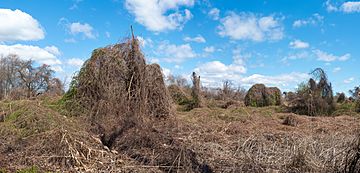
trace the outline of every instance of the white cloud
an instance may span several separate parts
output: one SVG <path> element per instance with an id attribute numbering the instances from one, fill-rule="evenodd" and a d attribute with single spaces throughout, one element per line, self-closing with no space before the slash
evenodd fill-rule
<path id="1" fill-rule="evenodd" d="M 69 31 L 72 35 L 76 35 L 81 33 L 87 38 L 93 39 L 96 38 L 96 37 L 93 32 L 93 27 L 90 25 L 86 23 L 82 24 L 78 22 L 73 23 L 69 24 Z"/>
<path id="2" fill-rule="evenodd" d="M 215 47 L 213 46 L 209 46 L 211 47 L 206 47 L 204 48 L 204 52 L 209 53 L 211 53 L 215 52 Z"/>
<path id="3" fill-rule="evenodd" d="M 78 58 L 72 58 L 67 60 L 67 64 L 75 67 L 79 68 L 83 65 L 84 61 Z"/>
<path id="4" fill-rule="evenodd" d="M 129 12 L 135 16 L 135 21 L 145 26 L 148 30 L 158 32 L 169 30 L 182 29 L 185 23 L 192 18 L 192 14 L 188 9 L 180 10 L 180 7 L 184 6 L 188 7 L 192 7 L 194 4 L 194 0 L 145 0 L 147 1 L 141 0 L 125 0 L 125 7 Z"/>
<path id="5" fill-rule="evenodd" d="M 288 89 L 288 87 L 296 86 L 299 83 L 309 78 L 309 75 L 305 73 L 298 73 L 294 72 L 292 73 L 272 76 L 268 76 L 259 74 L 255 74 L 248 76 L 243 76 L 246 71 L 245 66 L 233 64 L 226 65 L 218 61 L 213 61 L 198 66 L 193 70 L 201 76 L 202 82 L 203 85 L 209 87 L 221 87 L 223 81 L 227 79 L 232 80 L 235 84 L 240 85 L 245 87 L 249 87 L 254 84 L 258 83 L 262 83 L 269 86 L 275 86 Z"/>
<path id="6" fill-rule="evenodd" d="M 158 64 L 160 61 L 159 59 L 155 58 L 151 58 L 150 61 L 151 64 L 156 63 Z"/>
<path id="7" fill-rule="evenodd" d="M 310 17 L 306 19 L 300 20 L 298 20 L 294 21 L 293 26 L 294 27 L 301 27 L 305 26 L 312 25 L 314 26 L 319 24 L 323 24 L 324 17 L 320 15 L 317 13 L 314 14 Z"/>
<path id="8" fill-rule="evenodd" d="M 10 54 L 14 54 L 18 55 L 21 59 L 28 60 L 30 59 L 35 61 L 39 63 L 51 65 L 61 64 L 61 61 L 57 58 L 55 54 L 50 51 L 46 50 L 45 48 L 41 48 L 36 46 L 17 44 L 13 45 L 0 45 L 0 55 L 5 56 L 6 56 Z M 55 47 L 52 48 L 55 49 Z"/>
<path id="9" fill-rule="evenodd" d="M 214 20 L 219 20 L 220 12 L 220 10 L 216 8 L 212 8 L 208 13 L 209 17 L 210 17 Z"/>
<path id="10" fill-rule="evenodd" d="M 331 0 L 327 0 L 325 3 L 326 9 L 328 12 L 338 11 L 338 8 L 329 1 Z"/>
<path id="11" fill-rule="evenodd" d="M 340 71 L 342 69 L 339 67 L 337 67 L 333 69 L 333 73 L 336 73 Z"/>
<path id="12" fill-rule="evenodd" d="M 49 52 L 57 56 L 61 55 L 61 53 L 59 49 L 57 47 L 53 46 L 46 46 L 44 49 Z"/>
<path id="13" fill-rule="evenodd" d="M 317 56 L 317 60 L 321 61 L 330 62 L 338 60 L 339 61 L 345 61 L 351 58 L 351 55 L 348 53 L 341 56 L 337 56 L 320 50 L 315 50 L 313 51 L 316 56 Z"/>
<path id="14" fill-rule="evenodd" d="M 141 47 L 152 46 L 153 41 L 149 38 L 146 38 L 146 39 L 140 36 L 136 36 L 136 38 L 137 38 L 139 42 Z"/>
<path id="15" fill-rule="evenodd" d="M 286 63 L 288 60 L 293 60 L 304 59 L 310 56 L 309 52 L 305 51 L 301 51 L 303 52 L 293 53 L 295 54 L 290 54 L 282 59 L 281 61 Z"/>
<path id="16" fill-rule="evenodd" d="M 307 48 L 309 47 L 309 43 L 301 41 L 302 40 L 296 40 L 289 43 L 289 44 L 291 48 L 296 49 L 302 49 Z"/>
<path id="17" fill-rule="evenodd" d="M 245 13 L 237 14 L 232 11 L 229 15 L 221 19 L 221 24 L 222 25 L 218 26 L 219 31 L 219 35 L 223 37 L 227 36 L 235 40 L 250 40 L 255 41 L 276 40 L 281 40 L 284 36 L 283 30 L 284 30 L 280 19 L 277 19 L 272 16 L 258 17 L 254 14 L 250 13 Z"/>
<path id="18" fill-rule="evenodd" d="M 146 40 L 142 37 L 140 36 L 138 36 L 136 37 L 139 42 L 141 47 L 145 47 L 146 43 Z"/>
<path id="19" fill-rule="evenodd" d="M 167 79 L 171 74 L 171 70 L 166 68 L 161 68 L 161 70 L 163 74 L 165 79 Z"/>
<path id="20" fill-rule="evenodd" d="M 333 4 L 330 0 L 327 0 L 325 3 L 326 8 L 328 12 L 338 12 L 351 13 L 355 13 L 360 12 L 360 2 L 358 1 L 350 1 L 344 2 L 341 4 L 337 3 Z"/>
<path id="21" fill-rule="evenodd" d="M 158 49 L 158 54 L 160 54 L 160 56 L 163 56 L 165 61 L 170 62 L 180 63 L 186 60 L 187 59 L 195 58 L 197 56 L 195 52 L 193 51 L 192 47 L 188 44 L 177 45 L 166 43 L 168 42 L 161 43 Z"/>
<path id="22" fill-rule="evenodd" d="M 349 2 L 344 2 L 341 6 L 341 10 L 346 13 L 351 13 L 360 12 L 360 2 L 348 1 Z"/>
<path id="23" fill-rule="evenodd" d="M 350 77 L 350 78 L 344 80 L 343 82 L 347 84 L 352 83 L 353 82 L 355 78 L 354 77 Z"/>
<path id="24" fill-rule="evenodd" d="M 273 76 L 267 76 L 258 74 L 254 74 L 250 76 L 246 77 L 241 80 L 241 83 L 244 83 L 248 85 L 249 86 L 258 83 L 262 83 L 266 85 L 273 86 L 277 86 L 281 88 L 286 87 L 288 87 L 292 85 L 294 86 L 301 82 L 308 79 L 309 77 L 310 76 L 306 73 L 305 73 L 291 72 L 293 73 L 277 75 Z"/>
<path id="25" fill-rule="evenodd" d="M 20 10 L 0 9 L 0 21 L 0 42 L 4 41 L 21 41 L 40 40 L 44 38 L 44 32 L 38 21 L 35 19 L 30 15 Z"/>
<path id="26" fill-rule="evenodd" d="M 186 37 L 185 36 L 184 41 L 189 42 L 190 42 L 205 43 L 206 41 L 204 37 L 200 35 L 196 35 L 198 36 L 192 38 L 190 37 Z"/>
<path id="27" fill-rule="evenodd" d="M 63 68 L 60 66 L 57 65 L 49 67 L 56 72 L 64 72 Z"/>

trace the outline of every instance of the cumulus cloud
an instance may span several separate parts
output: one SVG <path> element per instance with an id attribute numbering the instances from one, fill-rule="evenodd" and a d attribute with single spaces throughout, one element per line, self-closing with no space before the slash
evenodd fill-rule
<path id="1" fill-rule="evenodd" d="M 84 61 L 81 59 L 77 58 L 72 58 L 67 60 L 67 64 L 75 67 L 79 68 L 83 65 Z"/>
<path id="2" fill-rule="evenodd" d="M 345 2 L 340 6 L 342 7 L 340 7 L 343 12 L 347 13 L 351 13 L 360 12 L 360 2 L 356 2 L 350 1 L 349 2 Z"/>
<path id="3" fill-rule="evenodd" d="M 204 37 L 200 35 L 196 35 L 198 36 L 191 38 L 193 37 L 186 37 L 185 36 L 184 41 L 189 42 L 190 42 L 205 43 L 206 41 Z"/>
<path id="4" fill-rule="evenodd" d="M 135 16 L 135 21 L 146 27 L 150 31 L 160 32 L 168 30 L 182 29 L 185 23 L 192 18 L 192 14 L 188 9 L 180 10 L 180 7 L 192 7 L 194 4 L 194 0 L 145 0 L 147 1 L 141 0 L 125 0 L 125 7 L 129 12 Z"/>
<path id="5" fill-rule="evenodd" d="M 81 34 L 85 38 L 91 39 L 95 39 L 97 37 L 97 33 L 96 35 L 94 29 L 90 24 L 86 23 L 74 22 L 69 22 L 68 19 L 67 19 L 63 17 L 59 20 L 58 25 L 59 25 L 63 26 L 68 33 L 74 36 L 77 35 Z M 69 38 L 64 40 L 65 42 L 72 43 L 76 42 L 77 41 L 73 38 Z M 108 34 L 110 34 L 109 32 Z"/>
<path id="6" fill-rule="evenodd" d="M 315 50 L 313 51 L 316 56 L 317 56 L 317 60 L 322 61 L 328 62 L 337 61 L 345 61 L 351 58 L 351 55 L 348 53 L 341 56 L 337 56 L 320 50 Z"/>
<path id="7" fill-rule="evenodd" d="M 210 17 L 214 20 L 219 20 L 220 16 L 220 10 L 216 8 L 212 8 L 208 13 L 209 17 Z"/>
<path id="8" fill-rule="evenodd" d="M 249 87 L 254 84 L 258 83 L 262 83 L 271 86 L 276 86 L 284 89 L 290 87 L 295 86 L 299 83 L 307 79 L 308 79 L 309 75 L 305 73 L 299 73 L 293 72 L 293 73 L 270 76 L 258 74 L 254 74 L 249 76 L 244 75 L 246 71 L 245 67 L 241 65 L 232 64 L 226 65 L 218 61 L 213 61 L 198 66 L 193 70 L 201 76 L 203 86 L 214 87 L 221 87 L 223 81 L 227 79 L 231 80 L 235 82 L 235 84 L 241 85 L 245 87 Z"/>
<path id="9" fill-rule="evenodd" d="M 341 4 L 337 3 L 333 3 L 329 0 L 327 0 L 325 3 L 326 8 L 328 12 L 338 12 L 351 13 L 355 13 L 360 12 L 360 2 L 358 1 L 350 1 L 344 2 Z"/>
<path id="10" fill-rule="evenodd" d="M 17 44 L 14 45 L 0 45 L 0 55 L 5 56 L 7 56 L 11 54 L 15 54 L 19 56 L 21 59 L 28 60 L 30 59 L 42 64 L 55 65 L 61 64 L 61 62 L 56 56 L 57 51 L 54 52 L 55 49 L 59 52 L 57 48 L 53 46 L 52 47 L 42 48 L 36 46 Z"/>
<path id="11" fill-rule="evenodd" d="M 290 41 L 289 45 L 291 48 L 296 49 L 301 49 L 308 48 L 310 46 L 309 43 L 301 41 L 302 40 L 296 40 L 291 42 Z"/>
<path id="12" fill-rule="evenodd" d="M 243 13 L 237 14 L 232 11 L 229 15 L 221 19 L 220 18 L 221 23 L 218 27 L 219 31 L 219 35 L 223 37 L 227 36 L 235 40 L 249 40 L 258 42 L 268 40 L 278 40 L 283 39 L 284 35 L 283 31 L 284 29 L 281 23 L 281 19 L 277 19 L 272 16 L 259 17 L 254 14 L 250 13 Z"/>
<path id="13" fill-rule="evenodd" d="M 306 19 L 303 19 L 294 21 L 293 26 L 294 27 L 296 28 L 310 25 L 315 26 L 321 24 L 319 25 L 323 24 L 324 19 L 325 18 L 317 13 L 314 14 L 310 17 Z"/>
<path id="14" fill-rule="evenodd" d="M 0 42 L 13 41 L 23 41 L 40 40 L 44 38 L 44 31 L 38 21 L 35 19 L 30 15 L 20 10 L 0 9 L 0 21 Z"/>
<path id="15" fill-rule="evenodd" d="M 78 22 L 73 23 L 69 24 L 69 32 L 73 35 L 82 34 L 87 38 L 91 39 L 95 39 L 96 37 L 94 33 L 93 32 L 93 27 L 90 25 L 86 23 L 83 24 Z"/>
<path id="16" fill-rule="evenodd" d="M 188 59 L 194 58 L 197 56 L 190 45 L 191 44 L 185 44 L 179 45 L 169 44 L 168 42 L 164 42 L 159 45 L 157 53 L 164 58 L 165 61 L 170 62 L 180 63 Z"/>

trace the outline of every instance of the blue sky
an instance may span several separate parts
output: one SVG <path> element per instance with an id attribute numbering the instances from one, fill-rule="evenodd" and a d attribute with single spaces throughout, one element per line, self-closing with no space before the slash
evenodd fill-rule
<path id="1" fill-rule="evenodd" d="M 193 70 L 201 74 L 203 86 L 219 87 L 224 80 L 231 80 L 235 86 L 242 86 L 246 88 L 255 83 L 264 83 L 270 86 L 277 86 L 284 90 L 293 90 L 299 83 L 308 79 L 308 74 L 313 68 L 322 67 L 327 73 L 335 91 L 347 91 L 360 83 L 358 68 L 359 64 L 360 16 L 360 1 L 321 0 L 269 0 L 265 1 L 255 0 L 226 0 L 222 1 L 200 0 L 106 0 L 99 1 L 91 0 L 59 0 L 55 1 L 35 0 L 30 1 L 18 0 L 1 0 L 0 5 L 0 55 L 5 55 L 12 53 L 18 54 L 22 59 L 33 59 L 37 64 L 45 63 L 50 64 L 60 78 L 70 81 L 71 75 L 80 68 L 83 62 L 90 57 L 93 49 L 120 42 L 130 35 L 130 24 L 134 27 L 135 33 L 142 42 L 142 49 L 149 63 L 159 63 L 163 69 L 165 75 L 173 74 L 188 77 Z"/>

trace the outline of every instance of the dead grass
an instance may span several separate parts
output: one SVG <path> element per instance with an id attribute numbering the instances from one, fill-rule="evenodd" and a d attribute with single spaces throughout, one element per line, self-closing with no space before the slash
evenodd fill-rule
<path id="1" fill-rule="evenodd" d="M 40 171 L 93 172 L 100 170 L 107 172 L 246 172 L 340 172 L 349 171 L 351 163 L 355 163 L 354 170 L 359 170 L 359 164 L 356 160 L 358 133 L 360 122 L 359 116 L 309 117 L 277 112 L 277 107 L 254 108 L 250 107 L 232 107 L 227 109 L 217 108 L 197 108 L 187 112 L 177 112 L 177 116 L 168 120 L 154 122 L 145 127 L 137 127 L 125 132 L 122 137 L 115 141 L 113 150 L 106 147 L 100 142 L 100 137 L 88 132 L 89 127 L 81 117 L 65 117 L 49 107 L 49 101 L 18 101 L 14 102 L 1 102 L 0 108 L 9 114 L 5 122 L 0 122 L 0 167 L 12 171 L 28 168 L 35 165 Z M 296 118 L 296 126 L 283 125 L 284 120 L 288 117 Z"/>
<path id="2" fill-rule="evenodd" d="M 360 127 L 360 121 L 359 117 L 342 116 L 336 117 L 318 117 L 314 118 L 305 116 L 300 116 L 292 114 L 276 113 L 276 108 L 258 109 L 240 107 L 238 108 L 229 110 L 221 109 L 196 109 L 189 112 L 180 112 L 179 119 L 183 122 L 182 131 L 179 136 L 183 141 L 189 145 L 212 167 L 215 172 L 335 172 L 343 169 L 346 164 L 347 153 L 357 138 L 357 131 Z M 287 116 L 296 119 L 296 126 L 282 125 Z M 357 163 L 357 170 L 360 165 Z"/>

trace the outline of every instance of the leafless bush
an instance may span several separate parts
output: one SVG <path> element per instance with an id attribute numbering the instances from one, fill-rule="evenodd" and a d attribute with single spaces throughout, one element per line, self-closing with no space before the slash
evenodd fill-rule
<path id="1" fill-rule="evenodd" d="M 311 78 L 307 84 L 300 85 L 295 95 L 295 97 L 290 100 L 289 107 L 292 112 L 300 114 L 305 114 L 310 116 L 325 115 L 330 115 L 335 109 L 333 94 L 331 83 L 328 82 L 327 76 L 325 72 L 321 68 L 317 68 L 309 74 L 313 74 L 313 78 Z"/>
<path id="2" fill-rule="evenodd" d="M 175 103 L 180 105 L 184 105 L 189 103 L 191 101 L 191 97 L 186 93 L 187 92 L 183 90 L 185 89 L 180 87 L 180 86 L 173 84 L 168 86 L 168 90 L 170 94 L 170 95 Z"/>
<path id="3" fill-rule="evenodd" d="M 249 89 L 245 97 L 245 104 L 246 106 L 261 107 L 275 105 L 280 105 L 281 103 L 281 93 L 279 89 L 275 87 L 267 87 L 263 84 L 255 84 Z"/>
<path id="4" fill-rule="evenodd" d="M 157 64 L 146 65 L 146 96 L 147 114 L 151 116 L 160 117 L 165 117 L 169 116 L 170 112 L 171 105 L 169 101 L 170 100 L 168 92 L 164 82 L 160 66 Z"/>
<path id="5" fill-rule="evenodd" d="M 360 100 L 358 100 L 360 99 L 356 100 L 355 106 L 355 110 L 356 112 L 360 113 Z"/>
<path id="6" fill-rule="evenodd" d="M 188 87 L 189 87 L 189 85 L 187 79 L 179 75 L 173 76 L 175 75 L 170 75 L 167 77 L 167 81 L 169 85 L 176 85 L 183 88 Z"/>
<path id="7" fill-rule="evenodd" d="M 298 121 L 294 115 L 289 115 L 287 116 L 286 116 L 283 122 L 284 125 L 293 126 L 297 126 L 299 122 Z"/>
<path id="8" fill-rule="evenodd" d="M 223 84 L 222 89 L 220 89 L 219 96 L 221 100 L 230 100 L 243 101 L 245 97 L 246 93 L 246 90 L 240 86 L 236 88 L 234 88 L 232 82 L 230 80 L 226 80 L 222 82 L 224 83 Z"/>
<path id="9" fill-rule="evenodd" d="M 169 117 L 171 106 L 169 97 L 159 65 L 155 64 L 146 66 L 144 57 L 139 48 L 138 39 L 133 38 L 124 43 L 112 45 L 104 48 L 96 49 L 89 60 L 85 62 L 77 77 L 75 77 L 68 92 L 62 99 L 71 111 L 73 105 L 80 105 L 80 111 L 76 107 L 74 112 L 78 114 L 91 115 L 88 119 L 92 127 L 92 132 L 99 135 L 103 144 L 109 148 L 125 154 L 143 164 L 153 166 L 159 166 L 159 168 L 168 172 L 174 172 L 178 170 L 184 170 L 188 172 L 192 170 L 197 170 L 200 165 L 197 161 L 194 153 L 183 152 L 188 150 L 184 147 L 173 144 L 175 139 L 166 132 L 160 132 L 154 125 L 158 121 L 164 119 L 152 119 L 158 117 L 165 118 Z M 170 118 L 163 121 L 170 122 Z M 179 166 L 174 166 L 174 161 Z M 155 157 L 154 152 L 158 154 Z"/>
<path id="10" fill-rule="evenodd" d="M 336 98 L 337 101 L 335 102 L 339 103 L 343 103 L 346 99 L 345 94 L 343 93 L 337 93 L 336 96 L 337 100 Z"/>

